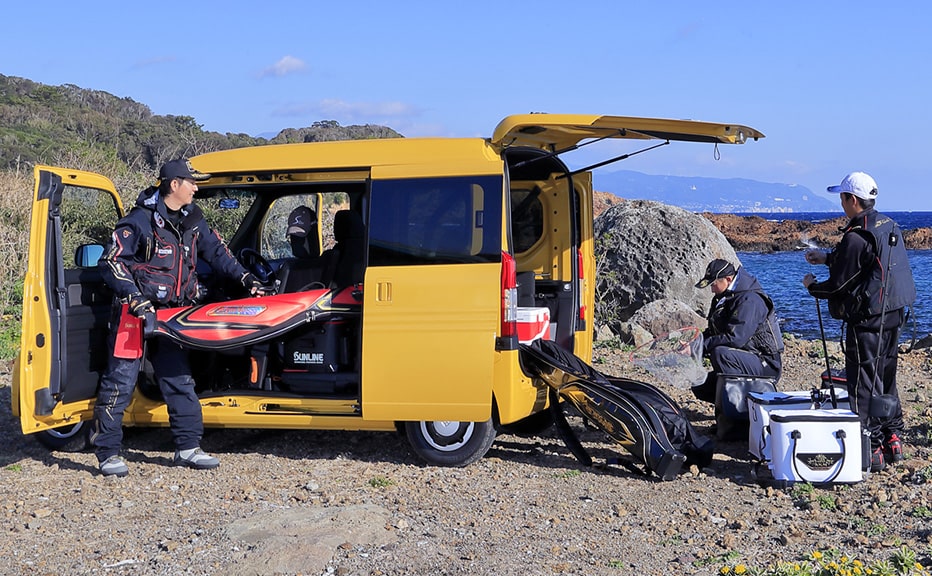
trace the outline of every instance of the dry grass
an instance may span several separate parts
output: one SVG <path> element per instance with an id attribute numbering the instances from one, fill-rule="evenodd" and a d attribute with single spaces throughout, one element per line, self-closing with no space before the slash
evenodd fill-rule
<path id="1" fill-rule="evenodd" d="M 0 171 L 0 360 L 10 360 L 19 348 L 20 328 L 22 309 L 23 281 L 26 273 L 32 200 L 35 186 L 32 167 L 23 167 L 13 170 Z M 75 156 L 67 158 L 61 158 L 53 164 L 100 173 L 110 178 L 123 197 L 125 206 L 127 197 L 133 197 L 153 179 L 153 175 L 129 170 L 116 161 L 111 161 L 104 157 Z"/>

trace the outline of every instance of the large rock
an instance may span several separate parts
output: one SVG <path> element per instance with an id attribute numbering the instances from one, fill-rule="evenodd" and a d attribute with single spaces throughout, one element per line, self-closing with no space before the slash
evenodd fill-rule
<path id="1" fill-rule="evenodd" d="M 644 344 L 663 334 L 667 334 L 686 327 L 693 326 L 702 331 L 707 327 L 707 320 L 680 300 L 666 298 L 647 303 L 633 314 L 629 321 L 621 324 L 622 330 L 620 335 L 622 340 L 633 343 L 636 347 Z"/>
<path id="2" fill-rule="evenodd" d="M 738 265 L 737 255 L 723 234 L 707 219 L 683 209 L 655 201 L 622 201 L 611 207 L 596 219 L 594 228 L 597 263 L 597 289 L 596 322 L 600 325 L 608 325 L 616 334 L 623 335 L 622 325 L 647 303 L 663 299 L 678 300 L 703 317 L 711 299 L 711 291 L 695 289 L 695 283 L 702 277 L 709 260 L 722 257 Z"/>

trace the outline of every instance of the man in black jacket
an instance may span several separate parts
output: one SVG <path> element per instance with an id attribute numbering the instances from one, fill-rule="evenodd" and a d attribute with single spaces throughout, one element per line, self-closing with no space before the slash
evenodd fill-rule
<path id="1" fill-rule="evenodd" d="M 252 295 L 263 290 L 262 284 L 234 258 L 219 235 L 209 228 L 200 209 L 193 203 L 198 181 L 210 177 L 195 170 L 186 159 L 169 161 L 160 169 L 158 186 L 148 188 L 141 193 L 131 211 L 117 223 L 108 247 L 99 264 L 103 279 L 114 292 L 116 304 L 110 344 L 113 350 L 119 323 L 119 313 L 124 304 L 130 314 L 142 317 L 158 308 L 185 306 L 197 303 L 203 292 L 196 273 L 198 258 L 205 260 L 216 274 L 238 280 Z M 199 449 L 203 426 L 201 407 L 196 393 L 186 350 L 165 339 L 154 339 L 149 343 L 148 354 L 168 411 L 171 431 L 176 449 L 173 463 L 199 469 L 210 469 L 219 466 L 219 460 Z M 120 455 L 123 414 L 130 402 L 140 370 L 141 359 L 119 358 L 111 354 L 107 368 L 101 378 L 94 412 L 95 422 L 92 437 L 101 474 L 123 476 L 128 475 L 128 467 Z"/>
<path id="2" fill-rule="evenodd" d="M 807 250 L 805 257 L 810 264 L 826 264 L 829 268 L 829 278 L 819 283 L 811 272 L 806 274 L 802 281 L 811 295 L 828 301 L 830 315 L 846 322 L 845 368 L 851 409 L 860 416 L 862 428 L 870 432 L 872 471 L 882 470 L 887 462 L 897 462 L 903 459 L 902 448 L 903 421 L 896 384 L 896 373 L 899 333 L 905 318 L 905 308 L 913 303 L 916 295 L 914 282 L 900 229 L 894 221 L 873 209 L 878 190 L 872 177 L 863 172 L 854 172 L 847 175 L 838 186 L 830 186 L 826 190 L 840 194 L 841 205 L 850 222 L 840 230 L 844 233 L 839 244 L 829 254 L 819 250 Z M 891 415 L 871 417 L 871 402 L 883 395 L 892 400 L 894 407 Z"/>
<path id="3" fill-rule="evenodd" d="M 773 311 L 773 304 L 755 277 L 742 268 L 737 269 L 726 260 L 716 259 L 710 262 L 702 279 L 696 284 L 697 288 L 710 287 L 713 295 L 708 315 L 708 326 L 703 334 L 703 353 L 710 359 L 712 370 L 704 382 L 692 388 L 694 395 L 701 400 L 714 403 L 719 375 L 743 375 L 779 378 L 782 372 L 781 352 L 784 348 L 782 337 L 776 317 Z"/>

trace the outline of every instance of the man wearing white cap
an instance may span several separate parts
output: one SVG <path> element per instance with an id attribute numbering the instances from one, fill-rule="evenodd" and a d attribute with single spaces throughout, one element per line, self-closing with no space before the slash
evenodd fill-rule
<path id="1" fill-rule="evenodd" d="M 894 221 L 874 209 L 878 188 L 872 177 L 863 172 L 852 172 L 843 179 L 840 185 L 827 187 L 828 192 L 839 193 L 842 207 L 849 221 L 842 229 L 843 237 L 835 249 L 828 253 L 817 250 L 806 251 L 805 258 L 811 264 L 826 264 L 829 268 L 829 278 L 819 283 L 811 272 L 804 276 L 803 282 L 812 296 L 828 300 L 830 315 L 846 322 L 845 371 L 852 410 L 860 416 L 862 428 L 870 432 L 872 472 L 882 470 L 887 462 L 894 463 L 903 459 L 902 444 L 903 422 L 896 384 L 896 371 L 899 333 L 906 316 L 905 309 L 915 301 L 915 286 L 900 229 Z M 882 395 L 895 399 L 895 408 L 892 415 L 870 417 L 871 401 Z"/>

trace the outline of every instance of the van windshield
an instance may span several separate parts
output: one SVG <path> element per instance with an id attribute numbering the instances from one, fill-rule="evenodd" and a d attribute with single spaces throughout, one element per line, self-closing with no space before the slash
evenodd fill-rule
<path id="1" fill-rule="evenodd" d="M 498 262 L 501 257 L 502 196 L 503 186 L 501 176 L 436 178 L 377 181 L 372 182 L 372 189 L 369 230 L 369 266 L 385 266 Z"/>

